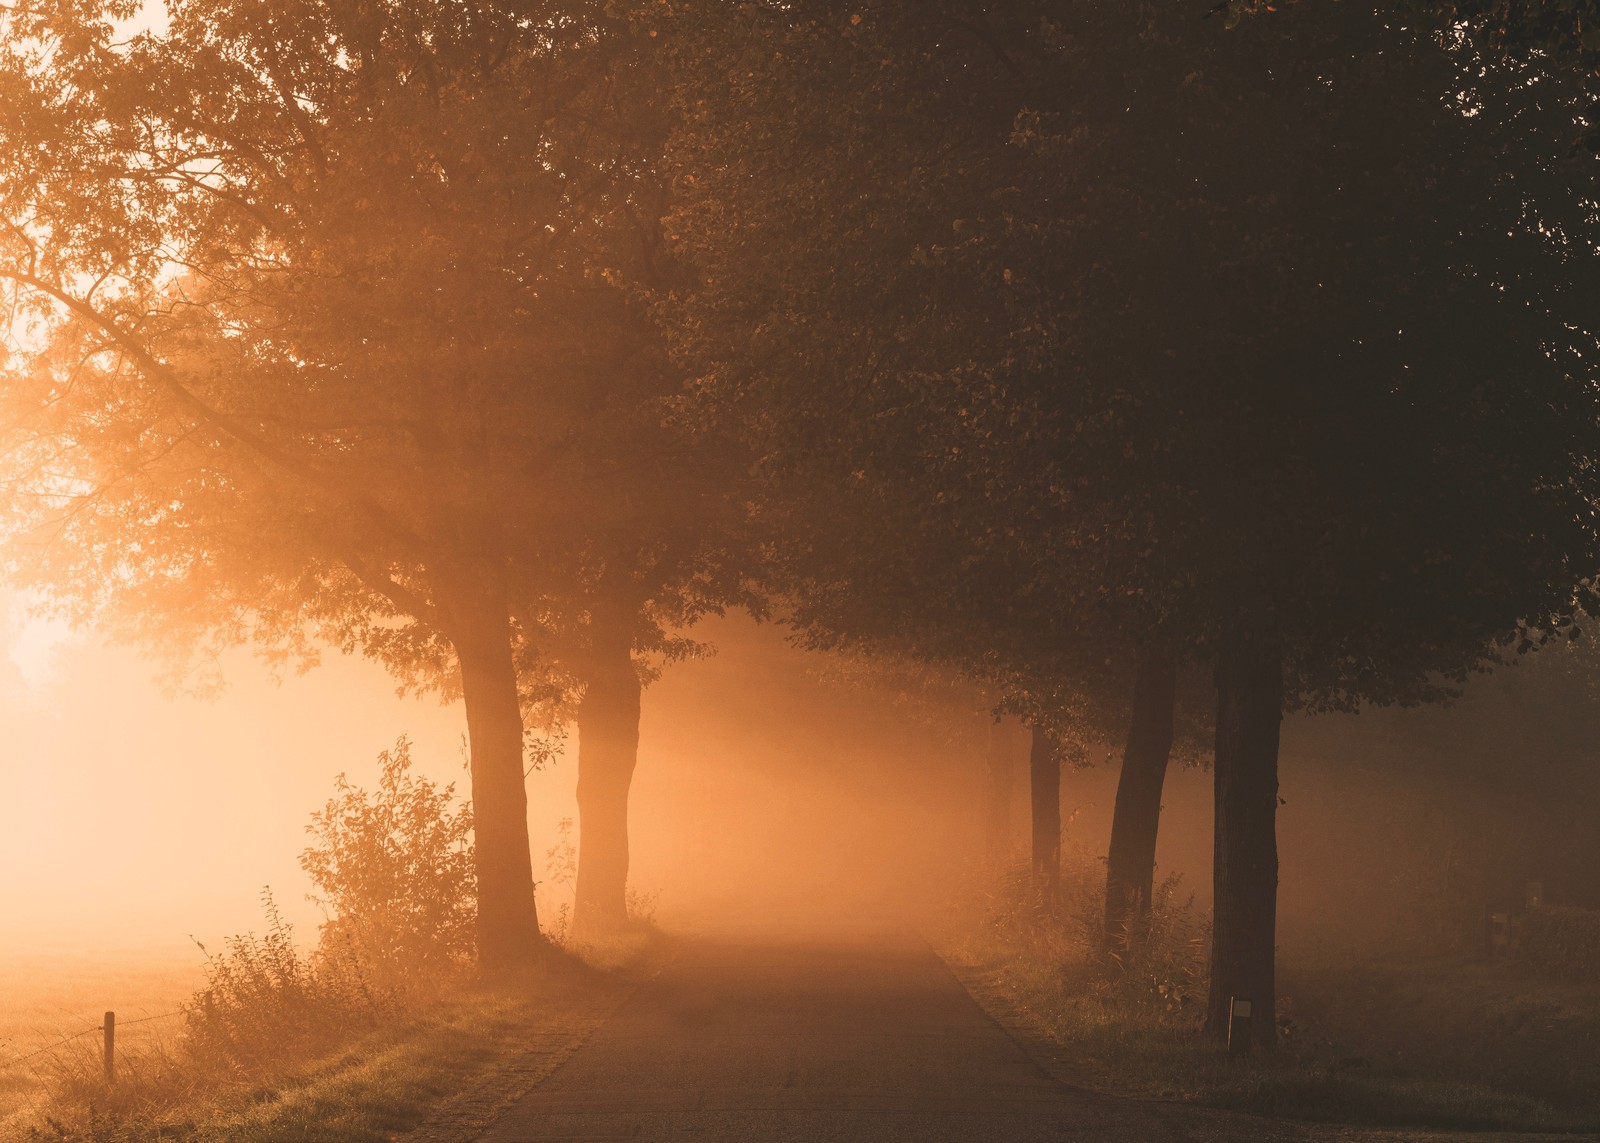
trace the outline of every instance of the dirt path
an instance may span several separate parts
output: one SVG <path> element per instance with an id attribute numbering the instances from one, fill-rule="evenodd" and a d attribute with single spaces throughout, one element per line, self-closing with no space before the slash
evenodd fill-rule
<path id="1" fill-rule="evenodd" d="M 745 939 L 687 941 L 656 978 L 643 984 L 549 1078 L 509 1107 L 481 1139 L 486 1143 L 550 1140 L 698 1140 L 710 1143 L 826 1143 L 830 1141 L 980 1141 L 1091 1140 L 1097 1143 L 1236 1140 L 1292 1141 L 1377 1138 L 1373 1134 L 1309 1128 L 1165 1103 L 1128 1100 L 1088 1092 L 1051 1077 L 1022 1044 L 980 1008 L 927 946 L 909 935 L 889 933 L 819 942 Z"/>

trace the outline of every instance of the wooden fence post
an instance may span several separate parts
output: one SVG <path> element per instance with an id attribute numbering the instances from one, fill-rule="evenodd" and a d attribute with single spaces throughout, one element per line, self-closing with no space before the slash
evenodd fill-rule
<path id="1" fill-rule="evenodd" d="M 103 1027 L 104 1035 L 104 1068 L 105 1080 L 108 1086 L 113 1085 L 115 1081 L 115 1015 L 113 1011 L 105 1011 Z"/>

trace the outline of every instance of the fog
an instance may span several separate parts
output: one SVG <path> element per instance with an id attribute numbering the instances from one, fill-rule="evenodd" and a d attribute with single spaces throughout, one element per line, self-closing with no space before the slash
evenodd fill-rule
<path id="1" fill-rule="evenodd" d="M 6 799 L 0 805 L 0 858 L 13 873 L 0 888 L 5 955 L 135 950 L 194 960 L 190 935 L 207 942 L 261 926 L 264 885 L 308 941 L 320 917 L 297 861 L 309 815 L 326 801 L 338 772 L 371 786 L 378 753 L 406 734 L 418 769 L 465 792 L 461 712 L 432 699 L 400 699 L 380 668 L 334 654 L 307 675 L 278 678 L 243 653 L 222 664 L 227 690 L 213 700 L 167 694 L 139 654 L 23 616 L 13 604 L 4 685 Z M 981 858 L 986 718 L 975 695 L 935 710 L 897 703 L 895 689 L 838 669 L 835 658 L 790 647 L 781 629 L 739 617 L 707 622 L 696 632 L 713 653 L 671 667 L 646 693 L 632 806 L 632 883 L 668 927 L 837 925 L 864 916 L 916 926 L 940 914 Z M 1552 899 L 1592 904 L 1599 860 L 1595 826 L 1575 807 L 1594 803 L 1593 696 L 1584 655 L 1549 651 L 1529 663 L 1474 682 L 1462 702 L 1446 707 L 1290 718 L 1284 728 L 1281 820 L 1281 944 L 1288 959 L 1427 954 L 1459 948 L 1480 909 L 1520 895 L 1527 880 L 1542 881 Z M 1210 773 L 1186 767 L 1168 775 L 1157 875 L 1177 874 L 1201 911 L 1210 904 Z M 572 898 L 545 860 L 575 808 L 576 742 L 529 781 L 529 824 L 545 924 Z M 1062 797 L 1069 857 L 1092 862 L 1105 852 L 1118 770 L 1109 763 L 1065 773 Z M 1025 761 L 1019 757 L 1011 822 L 1018 859 L 1026 847 Z"/>
<path id="2" fill-rule="evenodd" d="M 298 864 L 309 814 L 324 803 L 339 772 L 368 787 L 377 779 L 377 754 L 403 734 L 412 739 L 416 769 L 465 793 L 462 713 L 431 698 L 402 699 L 379 667 L 333 654 L 305 676 L 276 677 L 242 652 L 222 663 L 225 691 L 214 699 L 169 694 L 139 653 L 17 615 L 13 607 L 3 703 L 8 729 L 0 856 L 15 873 L 0 889 L 8 953 L 142 949 L 188 954 L 190 933 L 204 942 L 262 926 L 258 892 L 269 885 L 284 913 L 309 939 L 320 916 Z M 673 667 L 647 691 L 632 808 L 634 886 L 655 898 L 661 919 L 754 921 L 796 914 L 821 919 L 847 911 L 924 908 L 977 843 L 977 825 L 961 807 L 974 804 L 982 760 L 817 676 L 820 657 L 790 648 L 779 630 L 740 619 L 709 625 L 703 634 L 717 653 Z M 544 868 L 563 819 L 575 819 L 576 741 L 554 763 L 529 776 L 529 825 L 542 906 L 548 919 L 571 895 Z M 972 742 L 978 742 L 983 716 L 973 710 Z"/>

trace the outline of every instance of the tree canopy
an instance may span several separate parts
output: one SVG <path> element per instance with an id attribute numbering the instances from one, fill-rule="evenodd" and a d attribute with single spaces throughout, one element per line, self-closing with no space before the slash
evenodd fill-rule
<path id="1" fill-rule="evenodd" d="M 14 573 L 57 592 L 71 612 L 185 649 L 248 639 L 305 660 L 320 640 L 379 659 L 406 685 L 465 694 L 472 747 L 481 932 L 486 962 L 508 962 L 536 943 L 523 788 L 523 707 L 571 686 L 599 598 L 622 600 L 626 648 L 671 650 L 666 628 L 726 599 L 737 579 L 724 528 L 738 513 L 722 479 L 729 466 L 667 415 L 677 382 L 648 308 L 647 291 L 659 287 L 661 187 L 652 163 L 664 126 L 649 37 L 600 3 L 495 5 L 306 3 L 267 5 L 204 1 L 169 5 L 169 26 L 118 41 L 112 20 L 126 5 L 47 6 L 6 12 L 0 70 L 0 275 L 18 318 L 5 384 L 20 477 L 8 487 Z"/>
<path id="2" fill-rule="evenodd" d="M 681 348 L 700 364 L 707 399 L 751 435 L 778 500 L 852 505 L 881 529 L 829 582 L 842 597 L 882 598 L 891 566 L 925 621 L 949 632 L 988 616 L 991 647 L 1073 647 L 1098 630 L 1134 646 L 1152 642 L 1219 671 L 1219 808 L 1225 792 L 1224 746 L 1251 756 L 1248 828 L 1262 843 L 1246 857 L 1258 898 L 1277 884 L 1270 837 L 1279 710 L 1435 698 L 1518 631 L 1530 639 L 1571 622 L 1597 560 L 1592 476 L 1597 289 L 1592 172 L 1563 165 L 1585 92 L 1566 76 L 1441 45 L 1391 12 L 1310 3 L 1231 29 L 1198 10 L 1161 17 L 1111 3 L 840 5 L 823 1 L 700 8 L 690 16 L 688 124 L 678 143 L 685 197 L 675 226 L 705 271 L 685 301 Z"/>

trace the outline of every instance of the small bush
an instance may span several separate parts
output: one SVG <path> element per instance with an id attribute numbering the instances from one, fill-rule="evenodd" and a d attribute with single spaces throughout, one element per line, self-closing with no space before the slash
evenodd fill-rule
<path id="1" fill-rule="evenodd" d="M 1573 907 L 1545 906 L 1531 909 L 1524 918 L 1518 959 L 1526 970 L 1536 976 L 1573 983 L 1600 983 L 1600 912 Z"/>
<path id="2" fill-rule="evenodd" d="M 456 985 L 472 959 L 475 898 L 470 808 L 455 803 L 454 790 L 411 775 L 410 743 L 403 737 L 380 757 L 380 783 L 372 794 L 338 777 L 335 794 L 307 827 L 316 841 L 300 857 L 329 914 L 315 950 L 304 950 L 267 889 L 262 892 L 266 931 L 230 937 L 216 953 L 204 947 L 206 983 L 181 1009 L 182 1029 L 178 1036 L 120 1051 L 116 1085 L 105 1084 L 96 1042 L 84 1037 L 51 1060 L 54 1117 L 34 1127 L 30 1139 L 90 1139 L 100 1143 L 193 1134 L 195 1127 L 185 1116 L 254 1099 L 337 1054 L 347 1053 L 373 1031 L 386 1037 Z"/>
<path id="3" fill-rule="evenodd" d="M 356 1033 L 401 1017 L 457 980 L 472 956 L 475 901 L 470 807 L 454 805 L 454 790 L 411 775 L 410 743 L 402 736 L 392 750 L 381 753 L 379 786 L 370 794 L 339 775 L 334 795 L 306 829 L 316 840 L 299 859 L 321 895 L 312 898 L 329 911 L 314 953 L 300 950 L 268 891 L 263 893 L 267 931 L 231 938 L 222 953 L 207 954 L 207 984 L 185 1008 L 184 1050 L 194 1063 L 260 1075 L 278 1061 L 300 1059 L 335 1048 Z"/>
<path id="4" fill-rule="evenodd" d="M 306 829 L 317 840 L 299 859 L 321 895 L 312 898 L 331 914 L 322 927 L 319 957 L 359 964 L 365 976 L 389 991 L 431 988 L 454 977 L 473 958 L 476 902 L 470 805 L 454 805 L 454 784 L 443 787 L 411 773 L 410 742 L 402 736 L 391 750 L 380 753 L 380 779 L 375 793 L 353 786 L 342 773 L 336 781 L 336 793 Z"/>

